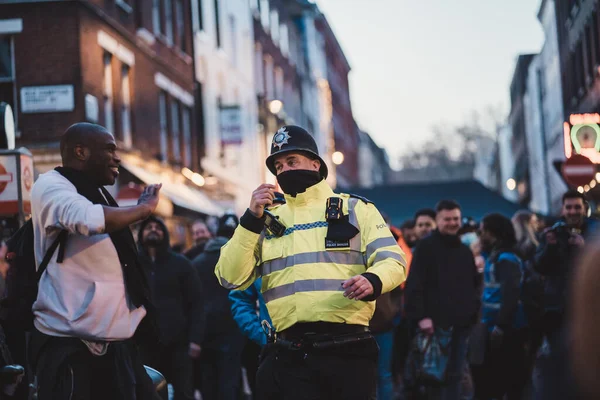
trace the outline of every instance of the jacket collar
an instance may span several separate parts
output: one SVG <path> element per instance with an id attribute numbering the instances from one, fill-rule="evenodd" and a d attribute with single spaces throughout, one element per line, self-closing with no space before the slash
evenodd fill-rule
<path id="1" fill-rule="evenodd" d="M 335 195 L 329 184 L 328 185 L 324 179 L 322 181 L 308 188 L 305 192 L 297 194 L 295 197 L 285 194 L 285 198 L 287 206 L 296 207 L 303 206 L 315 202 L 319 202 Z"/>

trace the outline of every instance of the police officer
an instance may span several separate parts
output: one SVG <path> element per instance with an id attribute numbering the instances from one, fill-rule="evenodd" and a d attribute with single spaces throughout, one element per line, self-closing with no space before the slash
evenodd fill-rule
<path id="1" fill-rule="evenodd" d="M 215 273 L 223 286 L 230 289 L 246 289 L 262 274 L 262 293 L 276 332 L 269 331 L 270 342 L 263 353 L 257 379 L 259 399 L 325 399 L 364 400 L 372 398 L 375 390 L 378 348 L 368 328 L 378 296 L 400 285 L 406 278 L 404 256 L 380 214 L 371 202 L 357 196 L 334 193 L 325 180 L 328 170 L 311 135 L 305 129 L 295 126 L 283 126 L 274 136 L 266 164 L 277 180 L 285 195 L 286 204 L 273 206 L 275 185 L 263 184 L 253 192 L 249 208 L 242 217 L 233 237 L 222 249 Z"/>

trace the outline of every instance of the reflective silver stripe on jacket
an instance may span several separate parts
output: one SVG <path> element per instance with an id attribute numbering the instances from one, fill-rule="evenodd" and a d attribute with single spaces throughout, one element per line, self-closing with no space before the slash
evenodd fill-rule
<path id="1" fill-rule="evenodd" d="M 377 262 L 382 261 L 389 258 L 399 261 L 402 265 L 406 265 L 406 262 L 404 258 L 399 254 L 388 250 L 385 250 L 377 252 L 372 264 L 376 264 Z"/>
<path id="2" fill-rule="evenodd" d="M 294 282 L 289 284 L 285 284 L 268 290 L 263 293 L 263 296 L 266 303 L 301 292 L 333 291 L 343 291 L 342 285 L 343 279 L 316 279 L 314 280 L 303 280 Z"/>
<path id="3" fill-rule="evenodd" d="M 397 243 L 393 237 L 382 237 L 384 238 L 379 238 L 373 241 L 367 245 L 366 252 L 366 259 L 369 260 L 370 258 L 379 248 L 391 246 L 397 246 Z"/>
<path id="4" fill-rule="evenodd" d="M 326 263 L 331 263 L 347 265 L 365 265 L 365 260 L 362 253 L 354 251 L 322 251 L 320 252 L 313 252 L 296 254 L 286 257 L 264 262 L 262 266 L 262 275 L 264 276 L 274 272 L 280 271 L 286 268 L 305 264 Z"/>
<path id="5" fill-rule="evenodd" d="M 496 303 L 483 302 L 482 304 L 484 308 L 485 307 L 493 309 L 500 309 L 502 304 Z"/>
<path id="6" fill-rule="evenodd" d="M 239 288 L 242 285 L 235 285 L 231 283 L 228 282 L 228 281 L 221 277 L 220 280 L 220 285 L 226 289 L 231 290 Z"/>

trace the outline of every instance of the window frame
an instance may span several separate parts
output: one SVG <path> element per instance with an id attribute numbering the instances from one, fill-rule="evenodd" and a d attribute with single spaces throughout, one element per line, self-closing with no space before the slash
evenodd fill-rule
<path id="1" fill-rule="evenodd" d="M 159 124 L 160 146 L 161 157 L 163 163 L 168 163 L 168 130 L 169 124 L 168 117 L 167 92 L 161 89 L 159 92 L 158 104 L 159 108 Z"/>
<path id="2" fill-rule="evenodd" d="M 103 95 L 103 117 L 104 127 L 114 135 L 115 123 L 115 117 L 114 113 L 115 109 L 114 98 L 114 90 L 113 63 L 114 55 L 105 50 L 103 53 L 103 87 L 102 91 Z"/>
<path id="3" fill-rule="evenodd" d="M 133 144 L 132 114 L 132 109 L 131 105 L 132 101 L 131 90 L 131 67 L 126 64 L 122 64 L 121 67 L 121 137 L 124 148 L 128 149 L 132 148 Z"/>

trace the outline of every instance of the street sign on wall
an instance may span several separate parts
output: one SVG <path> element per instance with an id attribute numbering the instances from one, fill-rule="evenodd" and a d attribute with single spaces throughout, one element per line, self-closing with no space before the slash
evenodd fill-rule
<path id="1" fill-rule="evenodd" d="M 33 86 L 21 88 L 21 112 L 26 113 L 63 112 L 69 112 L 74 110 L 74 90 L 73 85 L 53 85 L 49 86 Z"/>
<path id="2" fill-rule="evenodd" d="M 19 190 L 17 180 L 17 161 L 15 155 L 0 155 L 0 214 L 6 215 L 9 214 L 19 214 Z"/>
<path id="3" fill-rule="evenodd" d="M 563 176 L 567 182 L 569 184 L 576 187 L 588 185 L 595 177 L 597 170 L 597 166 L 590 160 L 586 157 L 578 154 L 577 153 L 563 163 L 562 170 Z"/>
<path id="4" fill-rule="evenodd" d="M 242 114 L 240 106 L 222 106 L 220 110 L 220 119 L 221 141 L 223 145 L 242 144 Z"/>

